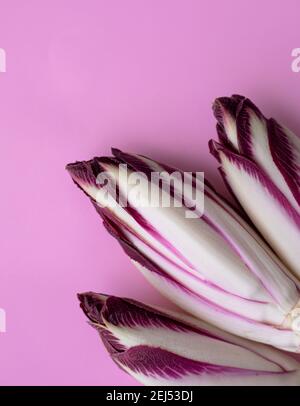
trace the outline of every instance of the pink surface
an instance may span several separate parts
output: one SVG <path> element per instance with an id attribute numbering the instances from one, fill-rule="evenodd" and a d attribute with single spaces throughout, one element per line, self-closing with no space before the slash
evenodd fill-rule
<path id="1" fill-rule="evenodd" d="M 1 187 L 0 214 L 1 220 L 0 305 L 7 313 L 7 332 L 0 335 L 0 384 L 37 385 L 118 385 L 135 384 L 134 380 L 118 369 L 110 360 L 96 334 L 86 323 L 77 303 L 76 292 L 90 290 L 132 297 L 154 303 L 164 302 L 131 265 L 117 244 L 104 230 L 92 206 L 74 186 L 64 169 L 66 163 L 108 153 L 111 146 L 145 154 L 189 170 L 204 170 L 208 179 L 218 179 L 215 162 L 208 153 L 207 140 L 216 134 L 210 105 L 215 97 L 235 93 L 248 95 L 269 114 L 275 116 L 295 130 L 299 130 L 300 75 L 291 71 L 291 50 L 299 46 L 299 1 L 196 1 L 154 0 L 150 1 L 48 0 L 0 0 L 0 46 L 7 52 L 7 73 L 0 73 L 0 159 Z"/>

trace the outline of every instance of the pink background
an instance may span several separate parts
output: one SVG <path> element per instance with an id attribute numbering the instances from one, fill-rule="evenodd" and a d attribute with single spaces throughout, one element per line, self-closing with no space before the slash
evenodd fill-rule
<path id="1" fill-rule="evenodd" d="M 86 323 L 77 303 L 76 292 L 91 290 L 137 298 L 153 303 L 164 302 L 131 265 L 115 241 L 105 232 L 94 210 L 82 193 L 75 188 L 64 169 L 66 163 L 108 153 L 111 146 L 145 154 L 189 170 L 204 170 L 207 177 L 220 184 L 213 159 L 208 155 L 207 140 L 215 135 L 211 104 L 216 96 L 241 93 L 253 98 L 266 113 L 275 116 L 295 130 L 299 129 L 300 75 L 291 71 L 291 50 L 300 46 L 299 15 L 299 1 L 260 1 L 122 0 L 118 1 L 76 0 L 0 0 L 0 46 L 7 52 L 7 72 L 0 75 L 0 171 L 1 177 L 0 222 L 1 226 L 0 285 L 0 306 L 7 312 L 7 333 L 0 335 L 0 384 L 37 385 L 118 385 L 135 384 L 134 380 L 119 370 L 110 360 L 96 334 Z"/>

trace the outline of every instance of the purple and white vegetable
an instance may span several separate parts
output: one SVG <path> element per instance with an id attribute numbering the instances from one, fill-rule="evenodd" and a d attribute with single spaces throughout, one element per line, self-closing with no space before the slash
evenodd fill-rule
<path id="1" fill-rule="evenodd" d="M 67 168 L 73 180 L 91 200 L 108 230 L 120 243 L 135 265 L 158 290 L 179 306 L 195 316 L 237 335 L 293 352 L 300 352 L 300 303 L 299 282 L 279 260 L 261 238 L 254 231 L 208 183 L 203 184 L 194 178 L 193 188 L 204 190 L 204 213 L 198 212 L 197 203 L 194 211 L 198 216 L 186 219 L 186 207 L 160 207 L 144 207 L 137 204 L 137 193 L 128 194 L 128 205 L 124 207 L 116 201 L 108 207 L 105 199 L 110 191 L 97 181 L 100 174 L 106 172 L 115 183 L 118 197 L 122 196 L 128 188 L 127 179 L 123 179 L 119 164 L 127 164 L 129 174 L 139 170 L 149 178 L 138 191 L 148 200 L 148 190 L 150 186 L 150 174 L 154 172 L 173 171 L 173 169 L 142 156 L 124 153 L 118 150 L 113 150 L 114 157 L 95 158 L 89 161 L 69 164 Z M 179 195 L 174 184 L 169 191 L 170 199 L 175 203 Z M 156 194 L 161 186 L 157 185 Z"/>
<path id="2" fill-rule="evenodd" d="M 191 317 L 147 306 L 133 300 L 98 294 L 90 292 L 78 295 L 82 309 L 98 332 L 113 361 L 122 369 L 144 384 L 149 385 L 278 385 L 300 385 L 300 364 L 288 355 L 268 346 L 243 339 L 221 331 L 214 327 Z"/>
<path id="3" fill-rule="evenodd" d="M 268 120 L 249 99 L 236 95 L 230 97 L 223 97 L 216 99 L 213 108 L 217 123 L 219 142 L 210 141 L 211 151 L 221 164 L 221 172 L 226 182 L 252 221 L 268 242 L 284 262 L 300 280 L 300 263 L 299 259 L 300 239 L 300 138 L 272 118 Z"/>

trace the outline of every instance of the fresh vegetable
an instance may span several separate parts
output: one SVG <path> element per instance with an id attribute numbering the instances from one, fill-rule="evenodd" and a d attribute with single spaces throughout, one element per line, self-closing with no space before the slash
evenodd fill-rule
<path id="1" fill-rule="evenodd" d="M 142 156 L 124 153 L 118 150 L 113 150 L 114 157 L 95 158 L 89 161 L 69 164 L 67 168 L 73 180 L 91 200 L 107 229 L 120 243 L 135 265 L 154 286 L 172 301 L 193 315 L 237 335 L 293 352 L 300 352 L 300 303 L 299 282 L 280 261 L 266 244 L 238 213 L 208 184 L 200 181 L 191 175 L 193 188 L 201 190 L 204 195 L 204 214 L 201 205 L 193 207 L 193 216 L 187 217 L 186 201 L 180 206 L 182 199 L 181 191 L 165 177 L 165 185 L 170 186 L 168 191 L 159 185 L 153 185 L 150 176 L 152 172 L 164 172 L 173 173 L 173 169 Z M 157 195 L 163 188 L 162 193 L 168 195 L 172 204 L 168 207 L 154 207 L 150 204 L 138 205 L 141 200 L 147 203 L 151 186 Z M 132 193 L 123 170 L 119 166 L 126 164 L 128 173 L 141 172 L 146 176 L 146 181 L 141 184 L 138 193 Z M 102 174 L 109 181 L 109 187 L 105 186 Z M 120 197 L 126 201 L 126 205 L 120 203 Z"/>
<path id="2" fill-rule="evenodd" d="M 221 331 L 210 325 L 185 315 L 179 314 L 148 306 L 133 300 L 98 294 L 90 292 L 78 295 L 82 309 L 89 319 L 91 324 L 98 332 L 106 348 L 115 363 L 125 371 L 144 384 L 149 385 L 278 385 L 300 385 L 299 363 L 288 355 L 270 347 L 240 338 Z"/>
<path id="3" fill-rule="evenodd" d="M 299 258 L 300 236 L 300 138 L 272 118 L 268 120 L 250 100 L 242 96 L 233 95 L 232 97 L 222 97 L 215 100 L 213 107 L 214 113 L 217 120 L 217 129 L 220 142 L 210 141 L 210 147 L 211 151 L 221 164 L 220 169 L 228 186 L 252 221 L 278 255 L 300 280 L 300 263 Z"/>

